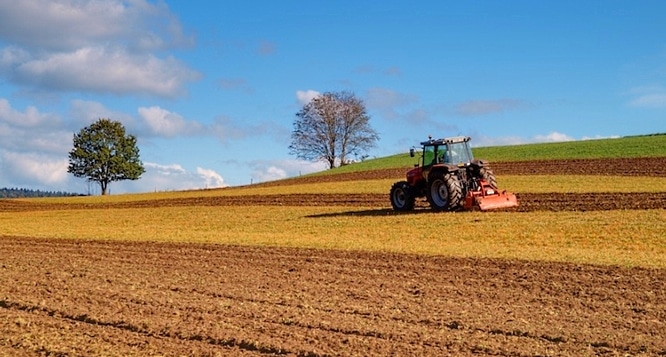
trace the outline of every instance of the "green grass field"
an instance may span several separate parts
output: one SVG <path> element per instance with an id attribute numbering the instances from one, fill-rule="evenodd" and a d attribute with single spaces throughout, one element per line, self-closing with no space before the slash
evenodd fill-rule
<path id="1" fill-rule="evenodd" d="M 474 156 L 491 162 L 506 161 L 553 160 L 576 159 L 623 158 L 650 157 L 666 157 L 666 134 L 639 136 L 612 139 L 604 139 L 549 143 L 486 147 L 473 147 Z M 417 163 L 417 158 L 410 157 L 408 147 L 402 153 L 386 157 L 368 160 L 321 172 L 316 174 L 330 174 L 402 167 L 410 167 Z M 419 143 L 413 143 L 418 147 Z"/>

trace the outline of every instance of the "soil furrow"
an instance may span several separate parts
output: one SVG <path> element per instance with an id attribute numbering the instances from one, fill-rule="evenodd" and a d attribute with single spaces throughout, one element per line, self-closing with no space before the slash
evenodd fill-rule
<path id="1" fill-rule="evenodd" d="M 393 212 L 389 210 L 390 204 L 388 194 L 287 194 L 283 195 L 265 195 L 227 196 L 157 200 L 119 203 L 113 204 L 75 204 L 59 205 L 7 200 L 0 200 L 0 212 L 4 212 L 85 209 L 101 209 L 120 208 L 124 209 L 141 208 L 208 206 L 312 206 L 373 207 L 379 210 L 378 214 L 405 214 L 400 212 Z M 610 193 L 516 193 L 521 206 L 506 210 L 513 211 L 529 212 L 536 211 L 584 211 L 666 209 L 666 192 Z M 417 208 L 424 208 L 428 205 L 422 200 L 417 203 Z"/>
<path id="2" fill-rule="evenodd" d="M 387 253 L 164 243 L 128 243 L 1 237 L 0 242 L 0 353 L 29 356 L 48 354 L 68 356 L 99 355 L 115 356 L 152 355 L 280 355 L 323 356 L 346 355 L 455 355 L 470 356 L 478 353 L 501 355 L 582 355 L 607 354 L 656 355 L 666 352 L 666 341 L 660 337 L 666 328 L 666 270 L 485 259 L 433 257 Z"/>

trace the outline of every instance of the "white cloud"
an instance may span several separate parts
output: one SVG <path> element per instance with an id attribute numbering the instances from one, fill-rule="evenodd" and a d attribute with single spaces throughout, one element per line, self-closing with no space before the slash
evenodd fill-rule
<path id="1" fill-rule="evenodd" d="M 105 118 L 121 122 L 125 127 L 131 131 L 137 127 L 137 120 L 129 114 L 122 112 L 113 110 L 108 108 L 101 103 L 93 101 L 77 100 L 73 100 L 70 106 L 68 116 L 71 120 L 69 124 L 73 131 L 78 131 L 82 128 L 91 124 L 101 118 Z"/>
<path id="2" fill-rule="evenodd" d="M 206 188 L 212 188 L 223 187 L 228 186 L 224 182 L 223 177 L 213 170 L 201 168 L 202 167 L 197 167 L 196 171 L 198 175 L 199 175 L 204 179 L 206 184 Z"/>
<path id="3" fill-rule="evenodd" d="M 185 85 L 200 78 L 199 74 L 171 56 L 159 57 L 153 52 L 193 43 L 193 39 L 183 34 L 180 24 L 163 3 L 152 4 L 143 0 L 76 1 L 26 0 L 18 2 L 0 1 L 0 40 L 10 44 L 0 51 L 0 73 L 13 82 L 41 90 L 60 91 L 92 91 L 102 93 L 124 94 L 129 93 L 173 97 L 183 94 Z"/>
<path id="4" fill-rule="evenodd" d="M 482 135 L 477 135 L 472 138 L 472 146 L 475 147 L 501 146 L 508 145 L 516 145 L 528 143 L 531 141 L 529 139 L 518 136 L 491 137 Z"/>
<path id="5" fill-rule="evenodd" d="M 304 105 L 308 103 L 313 99 L 321 95 L 321 93 L 315 90 L 309 90 L 303 91 L 299 90 L 297 91 L 296 92 L 296 96 L 297 100 L 300 105 Z"/>
<path id="6" fill-rule="evenodd" d="M 144 165 L 145 168 L 161 176 L 176 176 L 186 174 L 187 172 L 181 165 L 177 164 L 163 165 L 155 163 L 146 162 Z"/>
<path id="7" fill-rule="evenodd" d="M 636 98 L 630 102 L 631 105 L 636 107 L 653 108 L 666 108 L 666 93 L 655 93 L 651 94 L 648 94 L 640 96 Z"/>
<path id="8" fill-rule="evenodd" d="M 0 52 L 0 73 L 9 70 L 13 67 L 21 63 L 29 61 L 31 57 L 28 52 L 20 48 L 13 46 L 3 48 Z"/>
<path id="9" fill-rule="evenodd" d="M 134 117 L 128 114 L 106 108 L 103 104 L 93 101 L 73 100 L 69 115 L 78 125 L 76 131 L 100 118 L 107 118 L 122 122 L 130 132 L 136 135 L 154 136 L 170 138 L 178 136 L 202 136 L 215 137 L 224 143 L 231 139 L 242 139 L 251 135 L 255 136 L 267 134 L 276 135 L 284 135 L 282 127 L 274 122 L 268 121 L 253 125 L 239 125 L 229 117 L 223 116 L 216 117 L 212 123 L 206 124 L 185 118 L 179 114 L 157 106 L 137 108 L 138 117 Z"/>
<path id="10" fill-rule="evenodd" d="M 170 112 L 157 106 L 151 107 L 142 107 L 138 109 L 138 113 L 149 129 L 152 134 L 167 137 L 173 137 L 179 135 L 187 135 L 198 134 L 202 132 L 204 128 L 203 125 L 195 121 L 188 121 L 178 114 Z"/>
<path id="11" fill-rule="evenodd" d="M 288 159 L 286 160 L 269 160 L 271 161 L 259 160 L 251 163 L 251 165 L 254 169 L 252 173 L 252 179 L 254 183 L 272 181 L 292 177 L 296 177 L 302 175 L 325 170 L 327 167 L 326 163 L 320 162 L 314 162 L 299 160 Z"/>
<path id="12" fill-rule="evenodd" d="M 584 136 L 580 139 L 583 140 L 589 140 L 608 139 L 616 139 L 622 137 L 619 135 L 612 135 L 608 136 L 596 135 L 594 136 Z"/>
<path id="13" fill-rule="evenodd" d="M 558 142 L 573 141 L 576 139 L 566 134 L 565 134 L 557 132 L 552 132 L 546 135 L 539 135 L 535 136 L 535 141 L 538 142 Z"/>
<path id="14" fill-rule="evenodd" d="M 260 170 L 255 170 L 253 173 L 253 178 L 254 182 L 264 182 L 277 180 L 287 178 L 287 173 L 284 169 L 274 166 L 269 166 Z"/>
<path id="15" fill-rule="evenodd" d="M 14 152 L 57 153 L 66 153 L 68 144 L 71 144 L 72 134 L 64 128 L 64 124 L 59 117 L 53 114 L 40 112 L 36 107 L 30 106 L 23 111 L 15 110 L 6 99 L 0 97 L 0 138 L 0 150 L 6 150 Z"/>
<path id="16" fill-rule="evenodd" d="M 176 46 L 186 46 L 193 43 L 193 38 L 184 34 L 180 24 L 176 18 L 162 2 L 153 3 L 143 0 L 22 0 L 20 1 L 0 1 L 0 37 L 14 43 L 19 43 L 30 49 L 36 48 L 54 51 L 65 51 L 87 46 L 93 43 L 123 41 L 133 47 L 149 50 L 160 49 Z"/>
<path id="17" fill-rule="evenodd" d="M 169 164 L 167 165 L 149 162 L 144 162 L 145 172 L 139 180 L 133 181 L 125 181 L 114 183 L 113 189 L 115 193 L 138 192 L 167 191 L 200 189 L 220 187 L 226 187 L 223 177 L 213 170 L 197 167 L 195 172 L 188 171 L 179 164 Z"/>
<path id="18" fill-rule="evenodd" d="M 483 135 L 474 136 L 472 142 L 474 147 L 498 146 L 509 145 L 517 145 L 533 143 L 558 142 L 575 141 L 575 138 L 563 133 L 556 132 L 552 132 L 544 135 L 536 135 L 532 137 L 510 136 L 495 136 L 491 137 Z M 585 140 L 586 138 L 581 139 Z"/>
<path id="19" fill-rule="evenodd" d="M 36 107 L 30 106 L 26 108 L 25 112 L 20 112 L 12 108 L 8 100 L 0 97 L 0 123 L 6 123 L 13 126 L 28 128 L 31 127 L 45 127 L 43 126 L 53 127 L 53 124 L 57 124 L 61 121 L 54 115 L 41 113 Z"/>
<path id="20" fill-rule="evenodd" d="M 27 186 L 36 184 L 41 186 L 48 185 L 61 185 L 65 183 L 67 179 L 67 175 L 68 159 L 55 156 L 35 153 L 3 152 L 2 157 L 1 165 L 11 173 L 11 181 Z"/>
<path id="21" fill-rule="evenodd" d="M 89 91 L 120 94 L 131 93 L 139 94 L 144 93 L 167 97 L 172 97 L 182 94 L 184 83 L 198 79 L 200 75 L 173 58 L 160 59 L 151 54 L 133 54 L 122 48 L 94 47 L 85 47 L 72 52 L 52 54 L 43 58 L 32 59 L 17 65 L 10 76 L 17 83 L 32 85 L 41 89 L 76 91 Z"/>
<path id="22" fill-rule="evenodd" d="M 629 103 L 630 106 L 642 108 L 648 108 L 657 109 L 666 108 L 666 88 L 659 85 L 653 85 L 647 86 L 636 87 L 629 90 L 628 95 L 634 97 Z"/>
<path id="23" fill-rule="evenodd" d="M 150 162 L 144 162 L 145 173 L 137 180 L 129 180 L 114 182 L 109 185 L 109 193 L 114 194 L 134 193 L 147 192 L 161 192 L 205 189 L 226 187 L 223 177 L 218 173 L 213 170 L 197 167 L 194 172 L 186 170 L 181 164 L 161 164 Z M 96 183 L 85 183 L 85 186 L 79 185 L 85 179 L 77 179 L 79 183 L 78 187 L 71 183 L 70 187 L 77 187 L 69 190 L 73 192 L 81 192 L 93 194 L 99 194 L 99 185 Z"/>

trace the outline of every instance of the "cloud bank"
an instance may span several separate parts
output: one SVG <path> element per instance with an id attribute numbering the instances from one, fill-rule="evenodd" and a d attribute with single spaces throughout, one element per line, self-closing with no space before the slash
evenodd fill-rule
<path id="1" fill-rule="evenodd" d="M 161 51 L 194 45 L 194 38 L 183 33 L 182 26 L 163 3 L 154 4 L 143 0 L 121 1 L 108 1 L 24 0 L 19 2 L 0 1 L 0 39 L 8 45 L 0 49 L 0 74 L 9 79 L 12 83 L 35 89 L 59 92 L 73 91 L 120 94 L 144 94 L 165 97 L 174 97 L 184 94 L 186 83 L 200 79 L 201 75 L 173 57 L 160 55 Z"/>

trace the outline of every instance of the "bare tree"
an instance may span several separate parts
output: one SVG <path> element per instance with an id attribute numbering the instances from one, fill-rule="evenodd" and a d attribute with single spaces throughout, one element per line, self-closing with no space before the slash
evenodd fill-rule
<path id="1" fill-rule="evenodd" d="M 379 137 L 376 131 L 372 129 L 369 123 L 370 118 L 367 114 L 364 103 L 352 93 L 344 91 L 342 92 L 328 92 L 314 98 L 298 112 L 291 138 L 290 153 L 294 154 L 299 158 L 307 160 L 318 160 L 327 162 L 330 168 L 334 168 L 337 160 L 342 165 L 348 164 L 350 155 L 358 156 L 374 146 Z"/>

